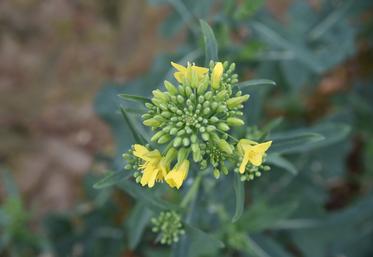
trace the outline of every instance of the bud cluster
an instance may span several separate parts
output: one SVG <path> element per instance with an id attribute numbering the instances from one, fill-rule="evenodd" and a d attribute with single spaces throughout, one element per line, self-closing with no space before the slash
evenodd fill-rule
<path id="1" fill-rule="evenodd" d="M 161 244 L 166 244 L 170 245 L 170 244 L 178 242 L 180 237 L 184 234 L 185 234 L 185 231 L 182 227 L 181 219 L 180 215 L 173 211 L 169 211 L 165 212 L 161 212 L 159 216 L 155 218 L 152 218 L 151 221 L 153 225 L 152 231 L 159 234 L 157 238 Z"/>
<path id="2" fill-rule="evenodd" d="M 166 91 L 156 90 L 153 91 L 153 97 L 150 103 L 146 103 L 148 112 L 142 116 L 144 120 L 144 125 L 151 127 L 155 133 L 151 139 L 151 141 L 161 144 L 168 144 L 169 147 L 180 149 L 184 148 L 190 150 L 194 162 L 200 163 L 201 168 L 206 168 L 210 163 L 213 167 L 215 176 L 219 177 L 220 171 L 226 174 L 228 171 L 224 165 L 224 161 L 231 156 L 234 150 L 233 144 L 229 142 L 229 132 L 233 127 L 245 125 L 241 118 L 243 114 L 242 110 L 244 102 L 248 100 L 249 95 L 242 95 L 241 91 L 232 92 L 232 84 L 237 83 L 237 74 L 234 74 L 235 64 L 221 63 L 210 62 L 210 69 L 199 67 L 189 64 L 185 75 L 180 76 L 180 84 L 176 86 L 166 80 L 164 84 Z M 206 70 L 205 74 L 197 71 L 193 72 L 194 67 Z M 222 66 L 218 72 L 218 65 Z"/>
<path id="3" fill-rule="evenodd" d="M 142 161 L 142 160 L 134 155 L 133 153 L 133 149 L 132 148 L 122 155 L 122 156 L 126 163 L 124 167 L 125 170 L 133 170 L 135 171 L 133 175 L 137 183 L 140 181 L 142 173 L 139 170 L 140 165 L 141 167 Z"/>

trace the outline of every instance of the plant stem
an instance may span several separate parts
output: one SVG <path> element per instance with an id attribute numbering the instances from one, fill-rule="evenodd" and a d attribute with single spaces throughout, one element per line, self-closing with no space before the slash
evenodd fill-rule
<path id="1" fill-rule="evenodd" d="M 182 208 L 186 208 L 189 203 L 195 196 L 198 192 L 199 187 L 201 180 L 201 174 L 195 178 L 195 179 L 190 189 L 185 196 L 182 201 L 180 205 Z"/>

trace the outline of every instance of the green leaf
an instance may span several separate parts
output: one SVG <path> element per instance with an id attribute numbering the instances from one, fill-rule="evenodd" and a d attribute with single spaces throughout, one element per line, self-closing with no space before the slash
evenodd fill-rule
<path id="1" fill-rule="evenodd" d="M 268 138 L 273 141 L 272 145 L 269 150 L 269 152 L 274 153 L 289 153 L 300 152 L 305 151 L 310 149 L 312 145 L 320 141 L 325 139 L 323 136 L 317 133 L 303 132 L 305 133 L 299 132 L 289 132 L 291 133 L 279 134 L 273 134 Z"/>
<path id="2" fill-rule="evenodd" d="M 232 222 L 235 222 L 239 220 L 243 212 L 244 208 L 245 197 L 244 184 L 245 183 L 240 180 L 240 174 L 236 173 L 234 175 L 234 183 L 235 199 L 236 205 L 235 209 L 235 213 L 232 219 Z"/>
<path id="3" fill-rule="evenodd" d="M 107 173 L 104 178 L 101 179 L 92 186 L 96 189 L 101 189 L 109 187 L 114 185 L 125 179 L 128 179 L 131 175 L 131 173 L 129 172 L 120 171 L 120 172 L 111 171 Z"/>
<path id="4" fill-rule="evenodd" d="M 331 28 L 347 15 L 348 11 L 352 8 L 356 1 L 352 0 L 347 0 L 349 1 L 343 1 L 340 7 L 335 9 L 324 19 L 319 23 L 310 31 L 309 36 L 310 40 L 315 40 L 319 38 L 323 35 Z"/>
<path id="5" fill-rule="evenodd" d="M 247 210 L 237 224 L 237 226 L 240 230 L 250 232 L 258 232 L 262 231 L 266 229 L 270 229 L 281 221 L 285 219 L 292 214 L 297 207 L 298 206 L 298 202 L 290 200 L 287 202 L 279 204 L 273 204 L 266 201 L 266 198 L 256 202 L 251 206 Z"/>
<path id="6" fill-rule="evenodd" d="M 132 95 L 123 93 L 121 94 L 117 95 L 125 100 L 126 100 L 142 103 L 146 103 L 152 101 L 149 98 L 141 96 L 136 95 Z"/>
<path id="7" fill-rule="evenodd" d="M 298 172 L 295 166 L 290 162 L 284 158 L 279 155 L 274 154 L 270 155 L 272 154 L 268 155 L 266 159 L 266 163 L 272 164 L 285 170 L 289 172 L 293 175 L 297 175 L 298 173 Z"/>
<path id="8" fill-rule="evenodd" d="M 126 192 L 131 196 L 139 201 L 143 202 L 148 208 L 156 212 L 158 212 L 166 210 L 178 209 L 178 207 L 171 204 L 157 197 L 155 193 L 155 189 L 151 189 L 143 187 L 140 186 L 140 185 L 129 180 L 124 180 L 117 184 L 117 187 Z"/>
<path id="9" fill-rule="evenodd" d="M 148 142 L 147 141 L 144 136 L 141 135 L 138 129 L 136 129 L 136 127 L 132 120 L 130 118 L 125 108 L 121 107 L 120 109 L 122 115 L 129 127 L 133 135 L 136 142 L 144 145 Z"/>
<path id="10" fill-rule="evenodd" d="M 296 58 L 307 66 L 314 71 L 318 73 L 322 71 L 322 66 L 319 61 L 319 60 L 315 58 L 314 54 L 304 47 L 303 46 L 290 41 L 287 39 L 286 35 L 282 35 L 277 32 L 271 28 L 267 27 L 264 23 L 254 22 L 252 24 L 253 28 L 266 43 L 275 47 L 278 47 L 284 50 L 288 50 L 292 52 Z"/>
<path id="11" fill-rule="evenodd" d="M 193 257 L 208 256 L 216 254 L 218 250 L 224 247 L 224 244 L 213 236 L 204 232 L 201 230 L 188 224 L 185 224 L 185 228 L 187 237 L 190 239 L 189 251 L 187 255 L 189 257 Z"/>
<path id="12" fill-rule="evenodd" d="M 266 79 L 255 79 L 253 80 L 249 80 L 245 81 L 235 84 L 235 86 L 239 87 L 241 89 L 245 87 L 255 86 L 264 85 L 271 85 L 275 86 L 278 85 L 274 81 Z"/>
<path id="13" fill-rule="evenodd" d="M 153 212 L 147 208 L 146 207 L 143 203 L 138 203 L 134 208 L 132 211 L 130 216 L 127 221 L 128 227 L 128 232 L 129 248 L 133 250 L 136 248 L 140 241 L 144 231 L 149 221 L 153 214 Z"/>
<path id="14" fill-rule="evenodd" d="M 216 39 L 213 31 L 209 25 L 204 20 L 200 20 L 200 24 L 203 36 L 204 43 L 205 49 L 205 63 L 207 67 L 210 61 L 210 60 L 217 61 L 218 59 L 218 47 Z"/>

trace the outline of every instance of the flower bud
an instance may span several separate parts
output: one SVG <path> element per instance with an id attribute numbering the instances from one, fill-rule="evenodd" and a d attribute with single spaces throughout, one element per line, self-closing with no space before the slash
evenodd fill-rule
<path id="1" fill-rule="evenodd" d="M 248 100 L 249 99 L 249 95 L 244 95 L 242 96 L 231 98 L 227 100 L 227 104 L 228 108 L 232 109 L 233 108 L 238 107 L 242 103 Z"/>
<path id="2" fill-rule="evenodd" d="M 164 83 L 164 85 L 168 92 L 172 95 L 176 95 L 178 92 L 177 88 L 171 83 L 169 81 L 165 80 Z"/>
<path id="3" fill-rule="evenodd" d="M 177 148 L 178 147 L 180 146 L 182 142 L 182 138 L 180 137 L 176 137 L 173 142 L 173 146 Z"/>
<path id="4" fill-rule="evenodd" d="M 214 89 L 218 89 L 220 85 L 220 83 L 223 73 L 224 69 L 222 64 L 221 62 L 217 62 L 215 65 L 215 67 L 213 69 L 211 77 L 211 87 Z"/>
<path id="5" fill-rule="evenodd" d="M 244 125 L 244 121 L 238 118 L 231 117 L 227 119 L 227 124 L 231 126 L 240 126 Z"/>
<path id="6" fill-rule="evenodd" d="M 232 154 L 233 152 L 231 145 L 226 141 L 224 139 L 220 139 L 218 142 L 218 146 L 220 149 L 228 154 Z"/>
<path id="7" fill-rule="evenodd" d="M 219 170 L 215 168 L 213 172 L 214 177 L 217 179 L 219 179 L 220 175 L 220 171 Z"/>
<path id="8" fill-rule="evenodd" d="M 171 137 L 168 135 L 166 134 L 162 136 L 158 139 L 157 143 L 158 142 L 159 144 L 163 144 L 169 141 L 170 141 Z"/>
<path id="9" fill-rule="evenodd" d="M 190 143 L 190 142 L 189 138 L 183 138 L 183 146 L 188 147 Z"/>
<path id="10" fill-rule="evenodd" d="M 153 137 L 151 139 L 152 142 L 156 142 L 160 137 L 164 135 L 164 133 L 162 130 L 153 135 Z"/>
<path id="11" fill-rule="evenodd" d="M 228 131 L 230 129 L 228 125 L 226 123 L 222 122 L 221 122 L 217 125 L 218 129 L 219 129 L 223 131 Z"/>
<path id="12" fill-rule="evenodd" d="M 199 162 L 202 158 L 201 152 L 200 148 L 198 144 L 192 144 L 191 147 L 193 154 L 193 159 L 195 162 Z"/>
<path id="13" fill-rule="evenodd" d="M 155 127 L 159 127 L 161 124 L 162 123 L 158 120 L 154 118 L 149 119 L 145 120 L 144 120 L 143 124 L 146 126 Z"/>

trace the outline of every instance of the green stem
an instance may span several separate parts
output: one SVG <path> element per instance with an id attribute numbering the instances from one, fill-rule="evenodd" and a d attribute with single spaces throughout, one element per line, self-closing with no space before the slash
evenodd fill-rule
<path id="1" fill-rule="evenodd" d="M 194 181 L 190 189 L 185 196 L 182 201 L 180 205 L 182 208 L 186 208 L 190 201 L 194 199 L 195 196 L 198 192 L 199 187 L 201 180 L 202 175 L 198 175 Z"/>
<path id="2" fill-rule="evenodd" d="M 240 141 L 236 138 L 225 132 L 221 130 L 216 128 L 217 131 L 226 135 L 232 139 L 237 142 L 238 142 Z"/>

